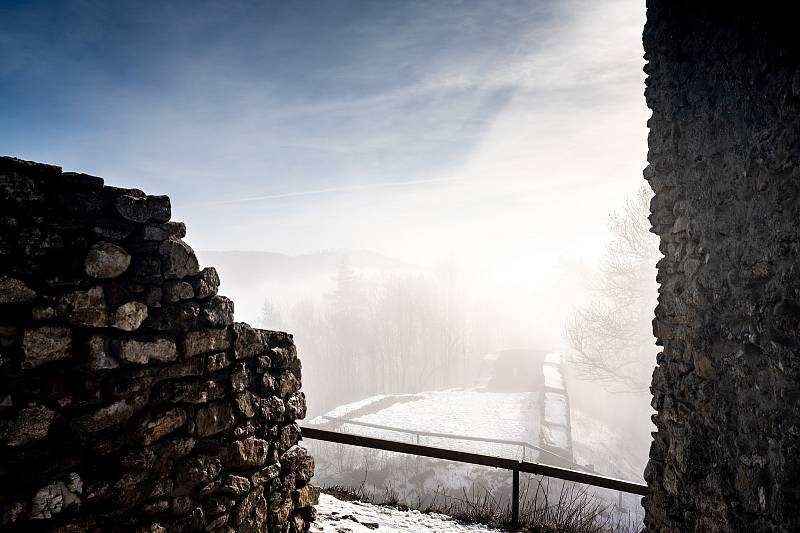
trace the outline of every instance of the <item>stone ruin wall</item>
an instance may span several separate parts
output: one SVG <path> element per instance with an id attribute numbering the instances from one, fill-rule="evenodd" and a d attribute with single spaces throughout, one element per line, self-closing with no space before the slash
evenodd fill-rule
<path id="1" fill-rule="evenodd" d="M 653 495 L 644 499 L 647 526 L 650 532 L 800 531 L 800 225 L 800 64 L 796 31 L 780 22 L 794 20 L 782 9 L 770 10 L 770 2 L 739 8 L 739 4 L 650 0 L 644 38 L 647 63 L 646 101 L 651 110 L 647 178 L 655 191 L 650 218 L 664 257 L 658 264 L 659 299 L 653 330 L 662 349 L 652 381 L 655 432 L 645 476 Z"/>
<path id="2" fill-rule="evenodd" d="M 185 531 L 306 531 L 320 490 L 310 482 L 315 462 L 297 443 L 300 433 L 296 421 L 306 415 L 305 399 L 300 389 L 300 363 L 290 334 L 255 329 L 233 321 L 233 302 L 216 292 L 220 281 L 214 268 L 200 269 L 193 250 L 183 241 L 185 225 L 172 221 L 169 197 L 146 195 L 142 191 L 105 186 L 101 177 L 62 172 L 59 167 L 0 157 L 0 510 L 2 531 L 137 531 L 160 532 Z"/>

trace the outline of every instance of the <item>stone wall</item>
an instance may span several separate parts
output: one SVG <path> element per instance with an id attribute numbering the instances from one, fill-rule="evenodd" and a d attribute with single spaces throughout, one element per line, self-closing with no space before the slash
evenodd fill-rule
<path id="1" fill-rule="evenodd" d="M 800 531 L 800 216 L 800 65 L 795 28 L 785 9 L 770 9 L 771 2 L 751 4 L 650 0 L 644 38 L 647 79 L 646 99 L 651 111 L 647 178 L 655 192 L 650 219 L 664 257 L 658 264 L 659 298 L 653 330 L 662 348 L 652 382 L 656 429 L 645 477 L 654 494 L 644 499 L 647 526 L 651 532 Z"/>
<path id="2" fill-rule="evenodd" d="M 310 483 L 314 460 L 298 445 L 299 429 L 295 422 L 306 414 L 305 399 L 300 391 L 300 365 L 290 334 L 257 330 L 233 320 L 233 302 L 217 294 L 219 280 L 213 268 L 200 269 L 192 249 L 182 240 L 186 231 L 183 223 L 171 222 L 170 198 L 104 185 L 102 178 L 64 172 L 58 167 L 0 157 L 0 508 L 3 531 L 306 531 L 319 490 Z"/>

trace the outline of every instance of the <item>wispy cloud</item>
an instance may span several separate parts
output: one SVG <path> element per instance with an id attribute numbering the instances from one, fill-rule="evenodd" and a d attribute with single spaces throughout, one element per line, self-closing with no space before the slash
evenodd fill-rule
<path id="1" fill-rule="evenodd" d="M 645 111 L 640 36 L 645 8 L 639 0 L 569 0 L 381 3 L 343 0 L 334 4 L 169 3 L 143 10 L 130 3 L 88 1 L 68 6 L 6 9 L 0 40 L 0 105 L 11 126 L 0 131 L 3 151 L 105 176 L 109 182 L 172 195 L 175 214 L 190 223 L 192 243 L 200 249 L 253 248 L 297 253 L 322 248 L 367 248 L 414 259 L 454 253 L 472 263 L 555 264 L 558 255 L 574 253 L 590 258 L 601 248 L 606 214 L 639 180 L 645 157 Z"/>
<path id="2" fill-rule="evenodd" d="M 206 202 L 195 204 L 201 206 L 225 205 L 274 200 L 306 196 L 326 195 L 340 193 L 368 191 L 377 189 L 405 187 L 434 184 L 460 181 L 464 181 L 468 178 L 450 177 L 425 179 L 395 182 L 376 183 L 311 190 L 296 191 L 284 193 L 263 195 L 251 195 L 236 199 Z"/>

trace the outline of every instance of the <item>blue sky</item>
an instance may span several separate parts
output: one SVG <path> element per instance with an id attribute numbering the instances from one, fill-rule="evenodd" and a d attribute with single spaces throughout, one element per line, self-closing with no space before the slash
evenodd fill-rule
<path id="1" fill-rule="evenodd" d="M 421 263 L 444 255 L 470 261 L 479 253 L 507 265 L 512 258 L 523 270 L 547 257 L 563 255 L 591 262 L 601 253 L 606 215 L 640 184 L 646 153 L 641 38 L 645 7 L 638 1 L 480 1 L 130 2 L 88 1 L 68 2 L 0 2 L 0 152 L 103 176 L 108 183 L 172 196 L 174 214 L 189 224 L 189 241 L 199 249 L 254 249 L 299 253 L 324 248 L 366 248 Z"/>
<path id="2" fill-rule="evenodd" d="M 140 2 L 73 2 L 53 8 L 53 2 L 14 5 L 4 8 L 2 47 L 3 85 L 2 112 L 10 121 L 1 142 L 10 149 L 125 175 L 118 162 L 137 167 L 139 158 L 170 158 L 176 150 L 186 158 L 186 167 L 203 164 L 216 172 L 185 172 L 214 188 L 228 161 L 245 158 L 254 169 L 235 178 L 248 191 L 290 191 L 299 186 L 328 186 L 345 182 L 399 180 L 446 165 L 470 148 L 486 123 L 509 98 L 514 86 L 479 87 L 480 72 L 499 58 L 514 55 L 531 16 L 547 20 L 558 16 L 552 5 L 518 4 L 519 10 L 499 9 L 492 3 L 337 2 L 193 3 L 142 6 Z M 156 168 L 140 176 L 145 187 L 162 180 L 181 180 L 183 176 L 160 176 Z M 202 186 L 188 194 L 206 195 Z"/>

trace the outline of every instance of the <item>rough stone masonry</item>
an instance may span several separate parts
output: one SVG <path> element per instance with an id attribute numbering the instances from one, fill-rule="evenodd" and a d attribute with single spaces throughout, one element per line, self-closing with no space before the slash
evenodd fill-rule
<path id="1" fill-rule="evenodd" d="M 662 348 L 652 382 L 656 429 L 645 476 L 653 495 L 645 498 L 646 525 L 650 532 L 800 532 L 800 229 L 800 48 L 795 21 L 778 3 L 701 2 L 682 0 L 649 0 L 644 40 L 647 78 L 646 99 L 651 111 L 647 178 L 655 191 L 650 219 L 664 257 L 658 263 L 659 298 L 653 330 Z"/>
<path id="2" fill-rule="evenodd" d="M 217 294 L 219 279 L 214 268 L 200 269 L 193 250 L 184 241 L 185 225 L 172 221 L 169 197 L 146 195 L 142 191 L 105 186 L 101 178 L 62 171 L 59 167 L 0 157 L 0 507 L 2 531 L 114 532 L 235 531 L 306 532 L 320 490 L 310 482 L 315 462 L 298 443 L 299 429 L 295 421 L 305 416 L 305 398 L 300 390 L 300 363 L 290 334 L 259 330 L 233 320 L 233 302 Z"/>

